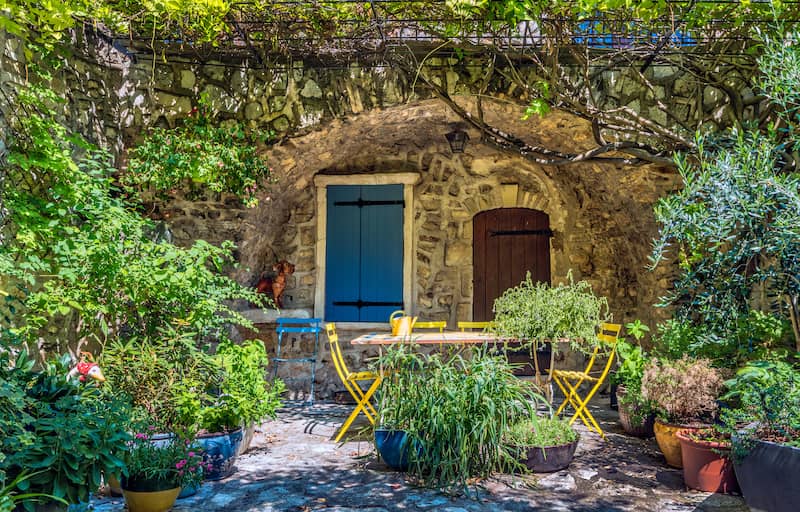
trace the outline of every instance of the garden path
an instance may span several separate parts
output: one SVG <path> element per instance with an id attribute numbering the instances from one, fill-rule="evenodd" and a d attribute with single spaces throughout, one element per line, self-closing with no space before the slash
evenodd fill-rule
<path id="1" fill-rule="evenodd" d="M 238 460 L 236 473 L 223 481 L 205 484 L 195 496 L 178 501 L 172 512 L 251 512 L 290 511 L 362 512 L 419 511 L 464 512 L 490 511 L 655 512 L 745 512 L 749 510 L 740 497 L 688 491 L 684 487 L 681 472 L 666 466 L 654 440 L 643 440 L 623 435 L 615 412 L 607 407 L 607 397 L 600 404 L 599 398 L 590 409 L 609 435 L 606 444 L 577 423 L 582 436 L 575 459 L 567 471 L 546 475 L 515 477 L 502 475 L 481 483 L 474 497 L 449 497 L 433 490 L 415 488 L 405 481 L 404 474 L 392 471 L 375 457 L 371 443 L 363 439 L 352 439 L 339 446 L 331 440 L 349 411 L 347 407 L 321 402 L 311 407 L 288 407 L 280 411 L 277 420 L 263 424 L 250 450 Z M 120 512 L 124 510 L 123 499 L 102 497 L 93 502 L 96 512 Z"/>

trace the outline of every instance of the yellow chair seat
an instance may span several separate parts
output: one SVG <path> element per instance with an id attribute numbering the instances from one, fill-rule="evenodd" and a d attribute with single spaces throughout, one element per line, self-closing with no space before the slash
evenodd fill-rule
<path id="1" fill-rule="evenodd" d="M 554 370 L 552 375 L 572 380 L 577 380 L 597 382 L 600 378 L 591 376 L 583 372 L 576 371 L 558 370 Z"/>
<path id="2" fill-rule="evenodd" d="M 360 372 L 352 372 L 346 375 L 346 379 L 350 381 L 359 381 L 370 380 L 379 378 L 379 375 L 377 373 L 370 371 L 362 371 Z"/>

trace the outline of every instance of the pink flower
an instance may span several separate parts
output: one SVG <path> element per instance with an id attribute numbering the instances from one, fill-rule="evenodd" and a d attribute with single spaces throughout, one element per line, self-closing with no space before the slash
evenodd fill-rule
<path id="1" fill-rule="evenodd" d="M 146 434 L 142 433 L 136 433 L 135 435 L 135 439 L 140 440 L 149 438 L 148 437 Z"/>
<path id="2" fill-rule="evenodd" d="M 183 476 L 184 472 L 185 471 L 181 470 L 179 472 L 178 470 L 178 475 L 181 476 Z"/>
<path id="3" fill-rule="evenodd" d="M 187 463 L 188 462 L 184 459 L 183 459 L 176 463 L 176 469 L 182 469 Z"/>
<path id="4" fill-rule="evenodd" d="M 188 453 L 188 457 L 195 457 L 195 452 L 191 451 L 189 452 Z"/>
<path id="5" fill-rule="evenodd" d="M 148 425 L 148 430 L 153 431 L 157 430 L 156 429 L 156 427 L 152 425 L 150 425 L 149 427 Z"/>

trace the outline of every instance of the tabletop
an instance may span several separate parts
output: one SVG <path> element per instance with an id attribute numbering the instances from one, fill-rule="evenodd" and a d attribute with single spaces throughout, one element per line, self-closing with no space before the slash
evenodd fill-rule
<path id="1" fill-rule="evenodd" d="M 500 343 L 507 341 L 512 341 L 498 336 L 491 333 L 477 332 L 444 331 L 446 332 L 412 332 L 412 334 L 403 336 L 394 336 L 390 334 L 382 333 L 371 333 L 360 336 L 352 340 L 350 344 L 357 345 L 389 345 L 403 343 L 428 344 L 467 344 Z"/>

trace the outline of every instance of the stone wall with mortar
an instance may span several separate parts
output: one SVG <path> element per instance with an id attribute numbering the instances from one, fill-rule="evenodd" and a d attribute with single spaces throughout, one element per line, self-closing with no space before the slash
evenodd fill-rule
<path id="1" fill-rule="evenodd" d="M 100 43 L 70 57 L 69 64 L 54 74 L 52 86 L 66 98 L 65 120 L 86 137 L 115 151 L 124 167 L 125 148 L 139 140 L 149 126 L 174 126 L 205 94 L 223 118 L 238 119 L 258 127 L 275 131 L 278 142 L 267 151 L 277 182 L 266 186 L 255 209 L 246 209 L 234 198 L 214 193 L 153 204 L 152 217 L 167 221 L 178 244 L 201 238 L 214 242 L 229 239 L 237 243 L 239 268 L 232 271 L 241 283 L 252 284 L 274 261 L 285 258 L 297 264 L 285 293 L 287 307 L 312 310 L 317 279 L 315 174 L 418 173 L 421 181 L 415 186 L 412 289 L 413 312 L 427 319 L 447 319 L 451 326 L 471 316 L 472 276 L 472 217 L 477 213 L 499 207 L 523 207 L 541 210 L 550 215 L 552 278 L 560 282 L 571 269 L 576 279 L 589 279 L 597 293 L 608 297 L 616 320 L 625 321 L 641 318 L 652 323 L 660 313 L 651 308 L 668 284 L 666 272 L 650 273 L 644 269 L 656 229 L 651 208 L 657 198 L 680 185 L 675 172 L 651 166 L 627 167 L 610 164 L 582 163 L 559 167 L 543 167 L 484 145 L 474 130 L 465 154 L 452 155 L 443 136 L 456 119 L 444 104 L 412 88 L 408 76 L 390 67 L 358 64 L 339 66 L 294 62 L 268 69 L 250 69 L 243 63 L 131 60 Z M 717 129 L 730 124 L 733 107 L 719 88 L 695 83 L 676 69 L 654 66 L 647 70 L 658 86 L 653 90 L 638 89 L 629 69 L 611 70 L 598 74 L 595 90 L 600 105 L 625 106 L 657 119 L 663 114 L 655 107 L 657 100 L 672 104 L 678 122 L 692 129 Z M 523 123 L 521 108 L 503 100 L 516 95 L 515 87 L 499 78 L 489 85 L 501 101 L 484 101 L 485 118 L 499 128 L 521 135 L 529 143 L 572 153 L 593 147 L 590 125 L 559 110 Z M 481 79 L 482 62 L 432 59 L 423 72 L 446 87 L 467 107 Z M 3 88 L 25 81 L 23 53 L 13 39 L 4 38 L 0 74 Z M 327 364 L 318 376 L 324 393 L 334 388 Z M 362 367 L 365 350 L 346 348 L 354 367 Z M 752 96 L 743 77 L 729 76 L 728 84 Z M 274 340 L 273 326 L 262 324 L 262 338 Z M 343 331 L 342 340 L 359 332 Z"/>

